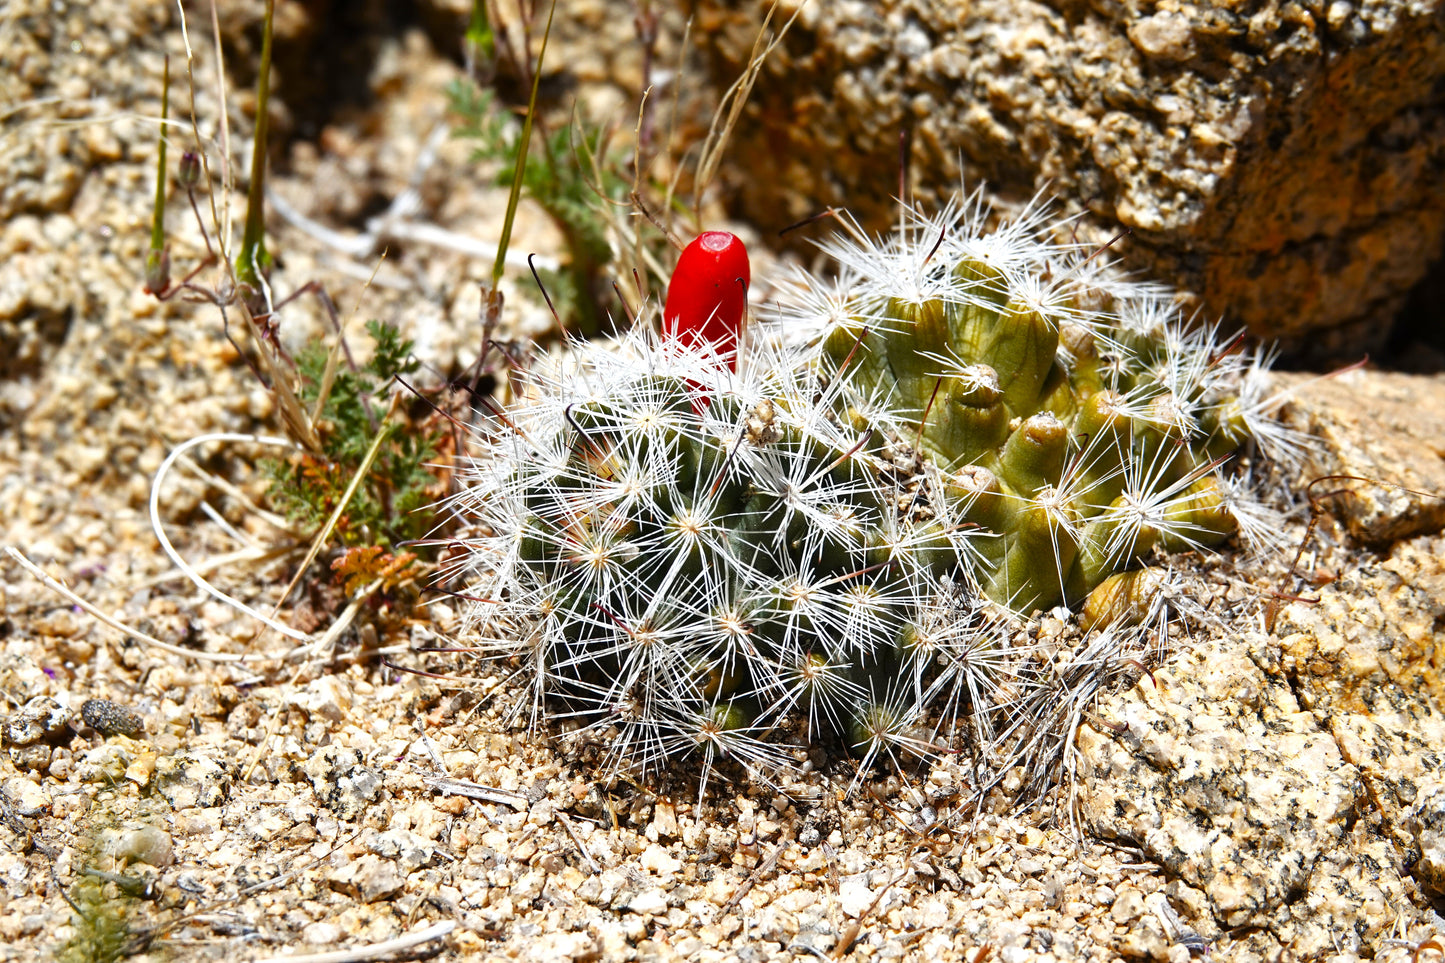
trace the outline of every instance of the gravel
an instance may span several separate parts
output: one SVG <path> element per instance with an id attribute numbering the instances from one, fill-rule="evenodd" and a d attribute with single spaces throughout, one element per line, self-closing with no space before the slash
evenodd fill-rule
<path id="1" fill-rule="evenodd" d="M 1433 645 L 1445 544 L 1424 532 L 1378 556 L 1354 549 L 1341 522 L 1325 518 L 1299 571 L 1330 583 L 1263 619 L 1287 563 L 1206 567 L 1198 577 L 1229 587 L 1214 621 L 1172 641 L 1178 654 L 1129 689 L 1103 697 L 1080 733 L 1081 779 L 1030 811 L 997 793 L 981 811 L 958 811 L 958 777 L 949 763 L 875 779 L 849 798 L 850 763 L 823 757 L 813 773 L 777 787 L 716 780 L 702 801 L 680 773 L 674 790 L 601 777 L 591 748 L 554 731 L 535 739 L 504 721 L 511 689 L 498 677 L 452 682 L 390 671 L 374 650 L 411 643 L 413 627 L 378 619 L 370 631 L 345 633 L 329 662 L 203 661 L 121 637 L 0 555 L 0 732 L 0 958 L 77 953 L 78 918 L 60 895 L 88 878 L 151 958 L 244 959 L 378 943 L 447 921 L 446 952 L 485 959 L 746 960 L 851 954 L 852 959 L 1006 960 L 1183 959 L 1207 941 L 1214 959 L 1249 960 L 1336 953 L 1402 961 L 1437 932 L 1427 889 L 1440 887 L 1437 680 Z M 171 446 L 204 431 L 273 431 L 271 404 L 226 340 L 212 308 L 140 295 L 155 129 L 133 118 L 157 115 L 161 49 L 183 64 L 173 10 L 107 0 L 57 13 L 19 0 L 1 23 L 8 102 L 33 104 L 0 127 L 0 184 L 19 185 L 37 151 L 58 171 L 5 194 L 0 291 L 26 293 L 0 322 L 0 544 L 13 545 L 100 610 L 196 654 L 276 652 L 283 644 L 177 576 L 156 545 L 145 510 L 152 475 Z M 277 224 L 278 290 L 324 276 L 338 302 L 426 329 L 441 368 L 473 342 L 477 267 L 458 258 L 400 255 L 409 287 L 360 290 L 315 243 Z M 327 164 L 358 170 L 372 203 L 393 195 L 440 109 L 440 82 L 456 70 L 411 34 L 387 54 L 403 63 L 345 149 L 300 160 L 275 188 L 304 197 Z M 165 497 L 167 530 L 185 557 L 197 561 L 280 538 L 232 495 L 179 475 Z M 254 606 L 269 611 L 291 574 L 284 564 L 263 560 L 218 566 L 210 577 Z M 203 453 L 204 466 L 253 499 L 264 491 L 253 448 L 229 444 Z M 482 233 L 494 195 L 481 192 L 446 209 L 446 226 Z M 194 263 L 200 247 L 181 199 L 172 203 L 176 264 Z M 198 45 L 197 116 L 214 119 L 213 77 Z M 517 296 L 506 323 L 521 337 L 542 311 Z M 296 338 L 322 322 L 305 299 L 284 320 Z M 97 723 L 88 701 L 101 700 L 144 728 Z M 447 605 L 433 605 L 428 640 L 452 622 Z M 208 520 L 203 501 L 232 529 Z"/>

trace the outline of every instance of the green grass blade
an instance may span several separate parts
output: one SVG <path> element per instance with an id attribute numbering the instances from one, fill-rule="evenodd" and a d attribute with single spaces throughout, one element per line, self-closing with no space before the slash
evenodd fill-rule
<path id="1" fill-rule="evenodd" d="M 496 40 L 486 7 L 486 0 L 473 0 L 470 22 L 464 36 L 466 57 L 468 58 L 469 72 L 475 77 L 478 66 L 492 63 L 496 52 Z"/>
<path id="2" fill-rule="evenodd" d="M 493 288 L 498 285 L 502 276 L 516 211 L 520 197 L 533 127 L 542 69 L 556 5 L 556 0 L 552 0 L 536 64 L 533 69 L 533 80 L 528 107 L 520 138 L 508 204 L 493 270 Z"/>
<path id="3" fill-rule="evenodd" d="M 158 155 L 155 196 L 151 231 L 150 246 L 145 268 L 146 290 L 153 294 L 161 294 L 169 286 L 169 265 L 165 242 L 164 213 L 166 194 L 166 175 L 167 137 L 169 80 L 169 56 L 164 61 L 161 127 L 158 146 Z"/>
<path id="4" fill-rule="evenodd" d="M 250 182 L 248 189 L 246 221 L 243 230 L 242 246 L 236 260 L 236 274 L 239 281 L 259 290 L 262 274 L 270 267 L 271 259 L 264 242 L 264 189 L 267 149 L 269 86 L 272 49 L 272 26 L 275 0 L 267 0 L 263 29 L 263 39 L 257 89 L 257 114 Z"/>

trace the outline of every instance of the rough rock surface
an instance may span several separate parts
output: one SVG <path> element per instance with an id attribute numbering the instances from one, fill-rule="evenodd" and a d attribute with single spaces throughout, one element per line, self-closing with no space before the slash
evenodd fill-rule
<path id="1" fill-rule="evenodd" d="M 1148 856 L 1208 896 L 1221 923 L 1229 927 L 1260 925 L 1293 893 L 1304 888 L 1321 855 L 1342 846 L 1349 814 L 1363 793 L 1358 772 L 1343 759 L 1333 738 L 1299 707 L 1281 673 L 1267 674 L 1270 641 L 1259 636 L 1244 644 L 1212 643 L 1181 655 L 1110 706 L 1108 719 L 1125 730 L 1117 733 L 1085 727 L 1079 743 L 1097 790 L 1087 795 L 1086 816 L 1096 831 L 1137 842 Z"/>
<path id="2" fill-rule="evenodd" d="M 1291 402 L 1282 414 L 1287 424 L 1319 440 L 1306 454 L 1306 478 L 1329 478 L 1308 489 L 1325 511 L 1340 518 L 1354 538 L 1371 545 L 1386 545 L 1398 539 L 1439 531 L 1445 524 L 1445 377 L 1352 371 L 1322 379 L 1283 375 L 1282 383 L 1291 386 Z"/>
<path id="3" fill-rule="evenodd" d="M 1401 823 L 1401 828 L 1408 832 L 1413 854 L 1417 854 L 1415 865 L 1415 874 L 1422 884 L 1437 894 L 1445 893 L 1445 784 L 1437 776 L 1418 786 L 1417 798 L 1409 813 Z"/>
<path id="4" fill-rule="evenodd" d="M 1416 810 L 1430 798 L 1439 780 L 1445 743 L 1445 683 L 1440 671 L 1445 660 L 1445 539 L 1435 536 L 1399 545 L 1386 559 L 1354 566 L 1318 592 L 1315 602 L 1288 605 L 1277 622 L 1283 664 L 1301 700 L 1334 736 L 1345 758 L 1359 769 L 1372 805 L 1381 813 L 1407 865 L 1420 859 L 1418 832 L 1404 826 L 1411 819 L 1434 819 L 1429 810 Z"/>
<path id="5" fill-rule="evenodd" d="M 232 775 L 216 760 L 199 752 L 187 752 L 162 757 L 156 761 L 156 788 L 174 809 L 212 808 L 224 803 L 233 780 Z"/>
<path id="6" fill-rule="evenodd" d="M 354 750 L 337 747 L 325 747 L 305 762 L 303 769 L 317 796 L 332 812 L 345 821 L 356 821 L 381 798 L 383 779 L 378 772 L 361 764 L 360 757 Z"/>
<path id="7" fill-rule="evenodd" d="M 1330 583 L 1262 620 L 1274 620 L 1273 632 L 1227 633 L 1177 656 L 1131 690 L 1102 702 L 1097 720 L 1080 730 L 1086 821 L 1095 832 L 1132 843 L 1201 895 L 1187 919 L 1207 939 L 1231 927 L 1256 927 L 1304 956 L 1333 950 L 1361 954 L 1383 947 L 1402 907 L 1445 885 L 1445 796 L 1439 777 L 1445 731 L 1439 638 L 1445 619 L 1445 539 L 1427 537 L 1400 544 L 1384 561 L 1351 554 L 1347 570 L 1315 563 L 1311 574 Z"/>
<path id="8" fill-rule="evenodd" d="M 1405 296 L 1440 250 L 1445 227 L 1445 193 L 1439 173 L 1445 154 L 1445 6 L 1435 0 L 1261 0 L 1254 2 L 1027 0 L 904 0 L 799 4 L 779 3 L 774 25 L 804 6 L 785 43 L 768 62 L 732 149 L 739 175 L 733 183 L 748 214 L 777 229 L 835 203 L 880 223 L 888 221 L 897 189 L 900 132 L 911 132 L 911 176 L 925 204 L 958 190 L 960 175 L 1020 201 L 1043 189 L 1091 215 L 1101 238 L 1130 227 L 1129 259 L 1203 299 L 1206 312 L 1311 354 L 1346 354 L 1378 348 Z M 769 0 L 708 0 L 696 34 L 716 56 L 716 75 L 729 83 L 745 63 Z"/>

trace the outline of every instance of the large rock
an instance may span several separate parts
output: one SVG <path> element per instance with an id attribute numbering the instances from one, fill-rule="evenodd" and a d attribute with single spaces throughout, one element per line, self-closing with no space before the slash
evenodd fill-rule
<path id="1" fill-rule="evenodd" d="M 1094 833 L 1130 842 L 1203 898 L 1187 922 L 1210 940 L 1237 926 L 1258 928 L 1260 947 L 1288 945 L 1303 958 L 1335 952 L 1358 953 L 1388 936 L 1401 913 L 1421 920 L 1433 894 L 1445 892 L 1445 788 L 1439 775 L 1445 744 L 1440 626 L 1445 623 L 1445 541 L 1428 495 L 1387 498 L 1398 489 L 1364 486 L 1361 497 L 1322 499 L 1319 507 L 1337 516 L 1354 541 L 1370 542 L 1376 553 L 1338 544 L 1339 529 L 1323 523 L 1313 533 L 1296 565 L 1300 580 L 1282 578 L 1283 562 L 1248 594 L 1234 628 L 1182 651 L 1132 689 L 1106 697 L 1079 733 L 1082 813 Z M 1303 464 L 1304 478 L 1348 472 L 1426 487 L 1440 484 L 1438 442 L 1429 430 L 1440 418 L 1439 380 L 1359 370 L 1329 379 L 1282 378 L 1288 424 L 1317 438 Z M 1246 571 L 1269 570 L 1271 562 L 1245 563 Z M 1316 496 L 1341 485 L 1338 480 L 1316 488 Z M 1262 631 L 1243 628 L 1257 617 Z"/>
<path id="2" fill-rule="evenodd" d="M 1313 595 L 1309 601 L 1292 603 L 1281 611 L 1277 624 L 1283 669 L 1292 681 L 1292 691 L 1333 735 L 1345 760 L 1358 768 L 1373 808 L 1378 809 L 1407 863 L 1424 858 L 1417 848 L 1424 841 L 1412 838 L 1411 820 L 1440 821 L 1425 814 L 1441 809 L 1436 789 L 1445 749 L 1445 681 L 1440 674 L 1445 652 L 1439 628 L 1445 620 L 1445 543 L 1437 536 L 1401 543 L 1383 561 L 1365 561 Z M 1436 869 L 1441 857 L 1437 851 L 1427 873 L 1433 886 L 1445 879 Z M 1421 805 L 1432 796 L 1437 797 L 1422 814 Z"/>
<path id="3" fill-rule="evenodd" d="M 1129 226 L 1128 259 L 1203 299 L 1204 309 L 1311 354 L 1338 354 L 1378 348 L 1406 294 L 1441 249 L 1445 186 L 1438 174 L 1445 148 L 1445 10 L 1439 0 L 1261 0 L 1224 2 L 1084 0 L 897 0 L 807 4 L 783 44 L 768 61 L 731 150 L 737 192 L 748 214 L 778 228 L 835 203 L 879 223 L 888 217 L 897 188 L 900 133 L 910 130 L 913 185 L 925 205 L 981 178 L 1002 195 L 1018 201 L 1046 188 L 1102 237 Z M 721 79 L 733 78 L 745 61 L 769 0 L 705 0 L 697 29 Z M 801 4 L 783 0 L 775 26 Z"/>
<path id="4" fill-rule="evenodd" d="M 1080 730 L 1079 743 L 1086 783 L 1082 806 L 1091 829 L 1102 836 L 1129 840 L 1174 875 L 1207 894 L 1217 921 L 1224 927 L 1262 925 L 1305 889 L 1321 857 L 1345 848 L 1350 813 L 1363 796 L 1358 769 L 1344 760 L 1334 740 L 1297 702 L 1275 665 L 1267 637 L 1222 640 L 1181 655 L 1106 707 L 1119 733 L 1087 726 Z"/>
<path id="5" fill-rule="evenodd" d="M 1304 481 L 1315 481 L 1306 491 L 1320 508 L 1339 518 L 1355 540 L 1376 546 L 1445 528 L 1445 378 L 1370 371 L 1352 371 L 1325 378 L 1308 378 L 1298 375 L 1278 375 L 1291 400 L 1282 413 L 1286 425 L 1315 439 L 1304 454 Z"/>
<path id="6" fill-rule="evenodd" d="M 1413 916 L 1429 906 L 1429 893 L 1445 891 L 1445 792 L 1439 774 L 1445 738 L 1438 629 L 1445 607 L 1445 544 L 1436 536 L 1399 544 L 1387 559 L 1365 563 L 1279 612 L 1274 631 L 1229 633 L 1180 653 L 1131 690 L 1107 697 L 1078 735 L 1082 775 L 1081 810 L 1093 833 L 1130 842 L 1185 884 L 1201 891 L 1204 900 L 1187 922 L 1209 940 L 1234 927 L 1255 927 L 1307 957 L 1333 950 L 1355 953 L 1387 936 L 1399 915 Z"/>

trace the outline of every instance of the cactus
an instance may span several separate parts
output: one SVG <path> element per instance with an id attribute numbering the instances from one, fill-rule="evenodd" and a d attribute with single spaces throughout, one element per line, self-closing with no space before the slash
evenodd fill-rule
<path id="1" fill-rule="evenodd" d="M 486 499 L 466 498 L 491 534 L 471 546 L 470 557 L 492 565 L 479 615 L 508 639 L 533 677 L 536 710 L 548 699 L 560 699 L 594 725 L 619 728 L 614 751 L 647 769 L 680 751 L 767 757 L 761 737 L 795 718 L 812 731 L 838 735 L 867 729 L 856 707 L 903 697 L 903 686 L 925 687 L 925 649 L 913 627 L 918 599 L 947 595 L 950 589 L 934 576 L 963 550 L 940 526 L 899 517 L 896 491 L 879 471 L 870 430 L 858 431 L 831 417 L 834 403 L 817 404 L 812 376 L 777 354 L 754 353 L 733 373 L 728 358 L 635 334 L 615 352 L 595 352 L 582 371 L 561 372 L 538 383 L 535 403 L 511 411 L 471 492 L 488 491 Z"/>
<path id="2" fill-rule="evenodd" d="M 611 347 L 577 345 L 571 358 L 529 374 L 529 398 L 494 419 L 469 485 L 453 504 L 475 527 L 458 564 L 477 580 L 472 620 L 490 652 L 511 658 L 529 684 L 531 720 L 562 716 L 606 735 L 615 761 L 649 775 L 677 756 L 700 755 L 704 775 L 724 756 L 762 772 L 791 764 L 788 742 L 834 740 L 868 760 L 900 752 L 926 756 L 964 740 L 976 751 L 1021 728 L 1009 707 L 1040 704 L 1027 650 L 1008 643 L 1012 625 L 1033 609 L 1092 598 L 1091 625 L 1111 622 L 1108 599 L 1132 597 L 1108 581 L 1152 555 L 1215 545 L 1232 535 L 1266 532 L 1270 523 L 1239 482 L 1222 473 L 1231 453 L 1252 438 L 1288 450 L 1258 376 L 1264 359 L 1221 350 L 1212 331 L 1187 328 L 1157 288 L 1123 282 L 1082 248 L 1040 241 L 1041 207 L 990 235 L 972 230 L 983 212 L 973 198 L 932 219 L 914 219 L 889 241 L 845 240 L 828 247 L 843 270 L 834 282 L 807 281 L 774 323 L 740 338 L 747 255 L 712 233 L 718 277 L 687 253 L 669 295 L 662 338 L 638 329 Z"/>
<path id="3" fill-rule="evenodd" d="M 1044 243 L 1035 236 L 1038 211 L 991 235 L 974 231 L 978 211 L 966 202 L 933 219 L 916 219 L 888 244 L 835 243 L 828 249 L 848 272 L 838 295 L 816 289 L 787 320 L 812 334 L 819 377 L 843 386 L 841 416 L 854 424 L 871 423 L 894 442 L 913 446 L 943 474 L 943 484 L 929 493 L 973 531 L 981 562 L 969 572 L 987 596 L 1022 612 L 1080 601 L 1106 578 L 1133 566 L 1156 549 L 1169 553 L 1218 545 L 1238 529 L 1229 501 L 1234 490 L 1219 470 L 1251 436 L 1261 414 L 1239 398 L 1251 358 L 1222 350 L 1212 330 L 1187 327 L 1159 288 L 1121 282 L 1082 247 Z"/>

